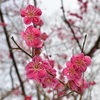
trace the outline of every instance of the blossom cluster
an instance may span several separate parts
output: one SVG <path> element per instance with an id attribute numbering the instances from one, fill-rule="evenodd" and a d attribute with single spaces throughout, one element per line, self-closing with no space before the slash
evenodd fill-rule
<path id="1" fill-rule="evenodd" d="M 49 87 L 50 87 L 54 88 L 58 82 L 59 81 L 55 78 L 56 74 L 56 70 L 52 67 L 54 67 L 53 64 L 54 66 L 53 62 L 47 60 L 43 60 L 41 57 L 36 55 L 37 56 L 34 56 L 31 62 L 27 64 L 29 65 L 26 66 L 26 74 L 29 79 L 32 79 L 40 83 L 41 83 L 44 88 Z"/>
<path id="2" fill-rule="evenodd" d="M 42 21 L 40 18 L 40 17 L 42 13 L 40 9 L 33 6 L 32 5 L 28 5 L 27 7 L 21 10 L 21 15 L 24 19 L 24 23 L 28 25 L 29 24 L 34 24 L 28 26 L 25 31 L 21 32 L 21 34 L 26 43 L 26 45 L 30 48 L 34 48 L 35 52 L 31 62 L 28 63 L 25 69 L 26 71 L 26 75 L 28 79 L 30 79 L 34 80 L 42 85 L 44 89 L 45 88 L 48 87 L 58 91 L 60 94 L 60 95 L 65 93 L 66 92 L 62 90 L 65 90 L 66 86 L 71 90 L 74 90 L 80 93 L 83 93 L 85 89 L 89 87 L 89 85 L 93 85 L 95 83 L 91 82 L 89 83 L 84 79 L 83 74 L 85 72 L 87 68 L 91 63 L 91 58 L 88 56 L 86 56 L 82 53 L 73 56 L 70 61 L 66 63 L 66 65 L 67 67 L 62 71 L 61 76 L 66 76 L 68 78 L 68 82 L 66 83 L 62 82 L 61 80 L 57 78 L 56 71 L 54 68 L 55 64 L 53 63 L 56 61 L 47 59 L 48 60 L 43 59 L 40 55 L 40 51 L 37 50 L 39 50 L 44 46 L 43 43 L 48 37 L 49 36 L 45 34 L 47 33 L 41 33 L 40 29 L 33 26 L 41 25 L 39 26 L 41 26 L 43 22 Z M 59 67 L 61 67 L 60 64 Z"/>
<path id="3" fill-rule="evenodd" d="M 66 76 L 67 76 L 68 80 L 69 80 L 68 83 L 69 88 L 73 90 L 77 91 L 81 93 L 84 92 L 84 91 L 87 87 L 88 89 L 89 83 L 87 83 L 83 76 L 83 74 L 86 70 L 87 68 L 91 63 L 91 58 L 89 56 L 85 56 L 82 52 L 81 54 L 75 55 L 71 58 L 71 61 L 67 62 L 66 65 L 67 67 L 63 70 L 62 74 Z"/>
<path id="4" fill-rule="evenodd" d="M 34 54 L 34 58 L 33 56 L 31 63 L 30 61 L 26 67 L 26 76 L 30 79 L 32 79 L 40 83 L 41 83 L 44 88 L 49 87 L 55 88 L 55 85 L 56 87 L 57 83 L 59 83 L 57 79 L 55 78 L 56 76 L 56 70 L 52 67 L 54 67 L 54 61 L 52 60 L 44 60 L 38 55 L 41 54 L 36 52 L 41 52 L 37 50 L 40 50 L 43 46 L 43 41 L 44 41 L 49 37 L 45 34 L 47 33 L 41 33 L 41 31 L 37 28 L 32 25 L 29 25 L 26 29 L 25 31 L 21 32 L 21 34 L 26 43 L 27 46 L 30 47 L 34 48 L 35 53 Z M 42 13 L 40 9 L 35 7 L 31 5 L 28 5 L 27 7 L 21 10 L 21 16 L 24 17 L 24 22 L 25 24 L 29 24 L 33 23 L 35 25 L 41 25 L 42 19 L 41 21 L 40 16 Z"/>
<path id="5" fill-rule="evenodd" d="M 26 43 L 28 47 L 38 48 L 42 48 L 43 44 L 43 40 L 47 40 L 46 39 L 48 36 L 44 33 L 42 34 L 38 28 L 36 28 L 32 25 L 31 25 L 27 27 L 25 31 L 21 32 L 21 34 Z M 35 7 L 31 5 L 28 5 L 27 7 L 21 10 L 21 16 L 24 17 L 24 22 L 25 24 L 29 24 L 33 23 L 35 25 L 42 25 L 42 19 L 41 21 L 40 17 L 42 13 L 40 9 Z"/>

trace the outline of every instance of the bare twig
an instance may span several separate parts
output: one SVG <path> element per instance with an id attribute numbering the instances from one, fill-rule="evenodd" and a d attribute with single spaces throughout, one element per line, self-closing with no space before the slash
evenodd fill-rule
<path id="1" fill-rule="evenodd" d="M 12 68 L 13 66 L 11 64 L 10 70 L 10 74 L 12 86 L 12 89 L 14 89 L 14 82 L 12 74 Z"/>
<path id="2" fill-rule="evenodd" d="M 78 100 L 82 100 L 82 95 L 80 95 L 80 99 Z"/>
<path id="3" fill-rule="evenodd" d="M 75 37 L 75 33 L 73 29 L 70 24 L 66 18 L 65 13 L 63 2 L 63 0 L 61 0 L 61 7 L 63 14 L 63 21 L 67 24 L 71 31 L 79 47 L 82 52 L 81 44 L 80 46 L 80 44 L 76 36 Z"/>
<path id="4" fill-rule="evenodd" d="M 24 86 L 23 86 L 21 78 L 17 67 L 17 63 L 16 63 L 14 55 L 12 49 L 11 51 L 11 46 L 8 33 L 6 28 L 7 27 L 3 26 L 4 33 L 6 37 L 7 44 L 9 49 L 9 52 L 11 56 L 12 62 L 16 71 L 16 73 L 18 77 L 21 87 L 24 97 L 26 94 L 25 93 Z M 0 10 L 0 14 L 1 22 L 4 23 L 6 23 L 4 21 L 3 14 L 1 10 L 1 7 Z"/>
<path id="5" fill-rule="evenodd" d="M 93 47 L 91 49 L 87 54 L 88 56 L 92 57 L 96 49 L 98 49 L 100 44 L 100 36 L 99 36 Z"/>
<path id="6" fill-rule="evenodd" d="M 1 98 L 0 96 L 0 100 L 4 100 L 4 98 L 8 97 L 12 92 L 12 90 L 9 91 L 5 93 L 7 94 L 4 94 Z M 15 88 L 13 89 L 18 89 L 22 86 L 20 85 Z M 21 83 L 23 84 L 27 81 L 25 80 Z"/>
<path id="7" fill-rule="evenodd" d="M 11 38 L 18 48 L 27 55 L 32 58 L 32 56 L 22 49 L 17 43 L 12 36 Z"/>
<path id="8" fill-rule="evenodd" d="M 84 52 L 84 48 L 87 36 L 86 34 L 83 42 L 82 51 L 83 52 Z"/>

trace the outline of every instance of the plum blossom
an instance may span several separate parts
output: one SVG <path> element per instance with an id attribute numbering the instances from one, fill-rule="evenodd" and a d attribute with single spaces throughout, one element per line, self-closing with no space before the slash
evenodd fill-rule
<path id="1" fill-rule="evenodd" d="M 49 61 L 46 61 L 42 59 L 39 55 L 35 55 L 32 60 L 32 61 L 27 64 L 26 69 L 26 76 L 30 79 L 37 80 L 35 81 L 41 82 L 45 81 L 47 77 L 47 75 L 48 77 L 49 78 L 54 78 L 56 76 L 56 70 L 51 67 L 49 63 Z M 55 79 L 52 80 L 54 81 Z M 48 75 L 49 75 L 50 75 L 49 77 Z"/>
<path id="2" fill-rule="evenodd" d="M 51 75 L 47 74 L 42 80 L 41 82 L 43 87 L 46 88 L 47 87 L 51 88 L 55 88 L 56 84 L 57 86 L 58 80 L 57 79 L 52 77 Z"/>
<path id="3" fill-rule="evenodd" d="M 73 90 L 77 91 L 81 93 L 84 92 L 85 89 L 89 87 L 90 84 L 86 82 L 86 81 L 82 76 L 82 74 L 86 71 L 87 67 L 91 64 L 91 60 L 89 56 L 84 56 L 84 55 L 82 52 L 81 54 L 75 55 L 71 58 L 71 61 L 67 62 L 66 66 L 67 66 L 64 70 L 63 68 L 62 75 L 63 75 L 67 76 L 68 80 L 68 84 L 67 82 L 69 88 L 72 90 Z"/>
<path id="4" fill-rule="evenodd" d="M 40 20 L 40 17 L 42 13 L 40 9 L 35 7 L 32 5 L 28 5 L 26 8 L 22 9 L 20 13 L 21 13 L 21 17 L 24 17 L 24 23 L 26 24 L 30 24 L 31 22 L 35 24 L 39 24 Z"/>
<path id="5" fill-rule="evenodd" d="M 81 78 L 81 79 L 73 81 L 73 80 L 68 81 L 68 87 L 72 90 L 74 90 L 80 93 L 83 93 L 89 86 L 89 85 L 84 78 Z"/>
<path id="6" fill-rule="evenodd" d="M 34 56 L 32 61 L 28 63 L 28 65 L 26 67 L 26 75 L 29 79 L 33 79 L 39 81 L 39 78 L 44 77 L 46 73 L 46 71 L 42 65 L 42 58 L 39 56 Z"/>
<path id="7" fill-rule="evenodd" d="M 21 34 L 27 45 L 27 46 L 37 48 L 41 48 L 43 44 L 41 38 L 40 37 L 41 33 L 38 28 L 34 28 L 31 24 L 31 26 L 28 26 L 25 31 L 26 32 L 22 31 L 24 32 L 21 32 Z"/>
<path id="8" fill-rule="evenodd" d="M 66 77 L 70 80 L 73 80 L 81 78 L 82 74 L 73 67 L 75 67 L 71 62 L 67 62 L 66 66 L 67 65 L 68 66 L 64 69 L 63 70 L 62 74 L 68 76 Z"/>
<path id="9" fill-rule="evenodd" d="M 42 65 L 46 70 L 50 75 L 51 73 L 51 76 L 55 77 L 56 75 L 56 71 L 53 67 L 53 63 L 54 63 L 53 61 L 51 65 L 50 60 L 49 61 L 47 60 L 43 60 L 42 63 Z"/>
<path id="10" fill-rule="evenodd" d="M 85 72 L 87 68 L 87 65 L 88 67 L 91 63 L 91 58 L 88 56 L 84 56 L 84 54 L 82 52 L 81 54 L 75 55 L 71 58 L 71 62 L 75 67 L 76 69 L 82 72 Z"/>
<path id="11" fill-rule="evenodd" d="M 26 96 L 25 95 L 24 100 L 32 100 L 32 96 Z"/>

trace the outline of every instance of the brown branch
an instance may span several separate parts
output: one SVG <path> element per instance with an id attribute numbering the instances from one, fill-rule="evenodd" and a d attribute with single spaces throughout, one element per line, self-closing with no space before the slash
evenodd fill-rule
<path id="1" fill-rule="evenodd" d="M 100 36 L 99 36 L 93 47 L 91 49 L 86 55 L 87 55 L 91 57 L 92 57 L 96 49 L 98 49 L 100 44 Z"/>
<path id="2" fill-rule="evenodd" d="M 27 55 L 32 58 L 33 57 L 20 47 L 14 39 L 13 37 L 11 38 L 18 48 L 16 49 L 19 49 Z"/>
<path id="3" fill-rule="evenodd" d="M 80 99 L 78 100 L 82 100 L 82 95 L 80 95 Z"/>
<path id="4" fill-rule="evenodd" d="M 61 0 L 61 7 L 63 15 L 63 21 L 67 24 L 70 29 L 72 34 L 73 34 L 73 36 L 75 39 L 82 53 L 82 49 L 80 44 L 76 36 L 75 37 L 75 33 L 73 29 L 70 24 L 66 18 L 65 13 L 63 2 L 63 0 Z"/>
<path id="5" fill-rule="evenodd" d="M 39 86 L 40 85 L 36 84 L 36 87 L 38 100 L 42 100 L 41 99 L 40 93 Z"/>
<path id="6" fill-rule="evenodd" d="M 14 66 L 11 65 L 10 69 L 10 73 L 9 71 L 11 79 L 12 89 L 14 89 L 14 82 L 12 72 L 12 67 Z"/>
<path id="7" fill-rule="evenodd" d="M 37 1 L 36 0 L 32 0 L 34 1 L 34 6 L 37 7 Z"/>
<path id="8" fill-rule="evenodd" d="M 17 75 L 21 86 L 22 92 L 23 90 L 23 95 L 25 95 L 25 93 L 24 86 L 23 86 L 21 78 L 17 67 L 17 63 L 16 63 L 14 55 L 12 50 L 11 49 L 11 44 L 9 38 L 9 36 L 7 30 L 5 26 L 3 26 L 4 33 L 6 37 L 7 44 L 9 49 L 9 52 L 11 56 L 12 62 L 13 64 Z M 1 10 L 1 7 L 0 10 L 0 14 L 1 22 L 4 23 L 6 23 L 4 21 L 3 14 Z"/>
<path id="9" fill-rule="evenodd" d="M 84 48 L 87 36 L 86 34 L 83 42 L 82 51 L 84 54 Z"/>

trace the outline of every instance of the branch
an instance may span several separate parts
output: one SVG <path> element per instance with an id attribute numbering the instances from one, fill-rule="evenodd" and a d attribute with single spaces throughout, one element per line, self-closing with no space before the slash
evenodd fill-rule
<path id="1" fill-rule="evenodd" d="M 11 64 L 10 70 L 10 74 L 12 86 L 12 89 L 14 89 L 14 82 L 12 74 L 12 68 L 13 66 Z"/>
<path id="2" fill-rule="evenodd" d="M 22 49 L 17 43 L 14 39 L 13 37 L 11 38 L 18 48 L 19 49 L 27 55 L 32 58 L 32 56 Z"/>
<path id="3" fill-rule="evenodd" d="M 88 56 L 92 57 L 95 51 L 95 49 L 98 49 L 100 44 L 100 36 L 99 36 L 93 47 L 91 49 L 87 54 Z"/>
<path id="4" fill-rule="evenodd" d="M 63 15 L 63 21 L 67 24 L 71 31 L 73 35 L 73 36 L 75 39 L 82 53 L 82 49 L 80 44 L 76 36 L 75 37 L 75 33 L 73 29 L 70 24 L 66 18 L 65 13 L 63 2 L 63 0 L 61 0 L 61 7 Z"/>
<path id="5" fill-rule="evenodd" d="M 22 92 L 23 90 L 23 95 L 25 95 L 25 93 L 24 86 L 23 86 L 21 78 L 17 67 L 17 63 L 16 63 L 14 55 L 11 49 L 11 44 L 9 38 L 9 36 L 7 30 L 5 26 L 2 26 L 4 31 L 4 35 L 5 33 L 7 43 L 11 57 L 12 61 L 13 64 L 17 75 L 21 86 Z M 4 23 L 6 23 L 4 21 L 3 14 L 1 10 L 1 7 L 0 10 L 0 14 L 1 22 Z"/>
<path id="6" fill-rule="evenodd" d="M 37 7 L 37 4 L 36 0 L 32 0 L 34 1 L 34 6 Z"/>
<path id="7" fill-rule="evenodd" d="M 7 97 L 12 93 L 12 89 L 11 91 L 9 91 L 1 97 L 0 96 L 0 100 L 5 100 L 3 99 Z M 15 88 L 13 89 L 18 89 L 22 86 L 20 85 Z M 21 83 L 23 84 L 28 80 L 25 80 Z"/>
<path id="8" fill-rule="evenodd" d="M 82 51 L 84 54 L 84 48 L 87 36 L 86 34 L 83 42 Z"/>

